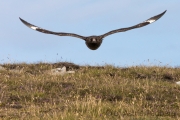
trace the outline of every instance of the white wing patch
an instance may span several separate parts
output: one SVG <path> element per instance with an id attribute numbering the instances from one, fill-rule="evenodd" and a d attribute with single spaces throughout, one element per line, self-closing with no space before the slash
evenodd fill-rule
<path id="1" fill-rule="evenodd" d="M 146 22 L 152 23 L 156 21 L 157 20 L 151 20 L 153 19 L 145 21 Z"/>
<path id="2" fill-rule="evenodd" d="M 33 26 L 29 27 L 35 30 L 39 27 Z"/>

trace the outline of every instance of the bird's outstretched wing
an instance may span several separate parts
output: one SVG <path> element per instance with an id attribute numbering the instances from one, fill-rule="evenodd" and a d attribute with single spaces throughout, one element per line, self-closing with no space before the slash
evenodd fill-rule
<path id="1" fill-rule="evenodd" d="M 120 32 L 124 32 L 129 30 L 142 27 L 152 23 L 156 21 L 163 16 L 166 12 L 166 9 L 164 12 L 160 14 L 150 18 L 147 20 L 143 22 L 138 24 L 131 27 L 124 28 L 113 30 L 102 35 L 100 36 L 103 38 L 109 35 Z"/>
<path id="2" fill-rule="evenodd" d="M 52 34 L 60 36 L 70 36 L 79 38 L 84 40 L 85 38 L 86 40 L 86 37 L 78 35 L 79 34 L 69 33 L 59 32 L 55 32 L 44 29 L 41 28 L 29 23 L 26 21 L 20 18 L 19 18 L 25 25 L 34 30 L 44 33 L 48 34 Z"/>

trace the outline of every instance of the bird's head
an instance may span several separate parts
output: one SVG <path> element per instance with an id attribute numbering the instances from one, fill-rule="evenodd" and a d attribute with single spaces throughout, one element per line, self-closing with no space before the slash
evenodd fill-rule
<path id="1" fill-rule="evenodd" d="M 99 48 L 102 42 L 103 38 L 99 36 L 89 36 L 91 37 L 86 37 L 86 39 L 85 39 L 87 47 L 92 50 L 95 50 Z"/>

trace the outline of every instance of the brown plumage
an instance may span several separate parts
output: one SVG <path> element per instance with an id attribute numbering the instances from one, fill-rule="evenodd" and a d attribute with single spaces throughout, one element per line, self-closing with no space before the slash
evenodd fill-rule
<path id="1" fill-rule="evenodd" d="M 32 29 L 34 29 L 34 30 L 48 34 L 52 34 L 60 36 L 68 36 L 75 37 L 85 40 L 87 47 L 92 50 L 95 50 L 99 48 L 103 40 L 103 38 L 109 35 L 120 32 L 124 32 L 129 30 L 142 27 L 152 23 L 156 21 L 164 15 L 166 11 L 164 11 L 164 12 L 160 14 L 150 18 L 147 20 L 143 22 L 133 26 L 125 28 L 122 28 L 110 31 L 102 35 L 96 36 L 89 36 L 87 37 L 72 33 L 56 32 L 51 31 L 41 28 L 29 23 L 24 20 L 20 18 L 20 19 L 24 24 Z"/>

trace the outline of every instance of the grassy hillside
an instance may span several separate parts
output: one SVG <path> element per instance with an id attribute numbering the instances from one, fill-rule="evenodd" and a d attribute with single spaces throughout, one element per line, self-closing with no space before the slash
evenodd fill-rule
<path id="1" fill-rule="evenodd" d="M 111 66 L 96 67 L 86 66 L 80 66 L 69 63 L 59 63 L 53 64 L 39 63 L 37 64 L 6 64 L 0 65 L 7 70 L 0 70 L 0 119 L 40 119 L 47 120 L 52 119 L 56 120 L 63 119 L 68 120 L 81 119 L 92 120 L 98 119 L 102 120 L 109 119 L 113 120 L 120 119 L 125 120 L 132 119 L 145 120 L 158 119 L 162 120 L 167 119 L 180 119 L 180 86 L 176 85 L 175 82 L 180 80 L 180 68 L 152 67 L 146 67 L 142 66 L 125 68 L 119 68 Z M 48 74 L 48 70 L 55 68 L 61 67 L 66 66 L 68 70 L 74 70 L 76 74 L 67 74 L 63 76 Z"/>

